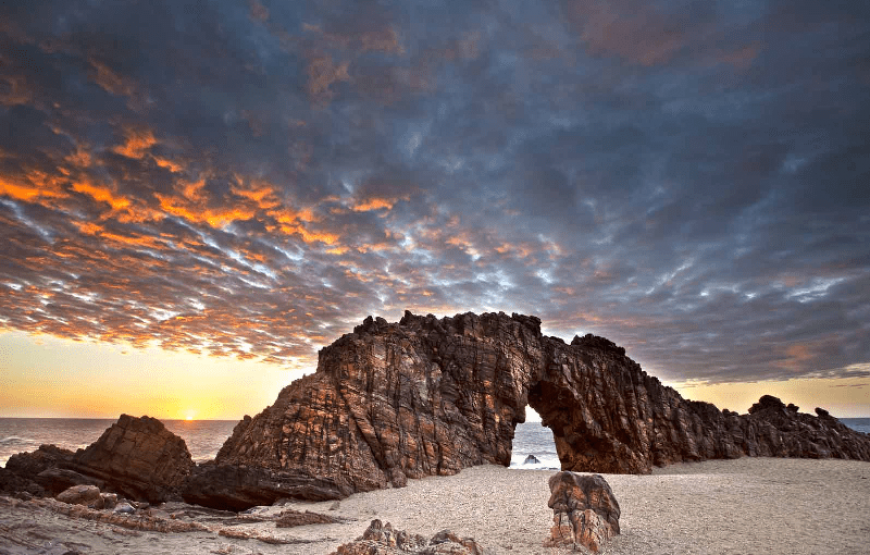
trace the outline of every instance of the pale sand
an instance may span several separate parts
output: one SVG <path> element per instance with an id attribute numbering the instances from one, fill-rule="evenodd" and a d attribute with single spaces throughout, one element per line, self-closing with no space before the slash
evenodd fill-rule
<path id="1" fill-rule="evenodd" d="M 870 553 L 870 464 L 852 461 L 746 458 L 677 465 L 658 469 L 650 476 L 604 475 L 622 508 L 622 533 L 602 551 L 614 555 L 696 554 L 787 555 L 808 554 L 865 555 Z M 340 502 L 338 509 L 330 510 L 333 503 L 292 503 L 290 507 L 347 518 L 347 523 L 275 530 L 273 523 L 232 526 L 279 537 L 320 540 L 310 544 L 272 545 L 254 540 L 232 540 L 207 532 L 163 534 L 151 532 L 129 535 L 110 525 L 68 518 L 48 511 L 0 503 L 0 553 L 46 553 L 62 555 L 67 547 L 94 554 L 275 553 L 309 555 L 324 555 L 360 535 L 374 517 L 393 524 L 395 528 L 429 536 L 447 527 L 461 536 L 473 537 L 493 554 L 564 555 L 571 550 L 541 547 L 551 525 L 552 513 L 547 507 L 549 471 L 521 471 L 489 466 L 468 469 L 455 476 L 409 481 L 408 487 L 355 495 Z M 284 509 L 270 506 L 259 511 L 266 514 Z M 48 547 L 46 542 L 59 540 L 65 544 Z M 31 545 L 11 544 L 12 540 L 24 540 Z"/>

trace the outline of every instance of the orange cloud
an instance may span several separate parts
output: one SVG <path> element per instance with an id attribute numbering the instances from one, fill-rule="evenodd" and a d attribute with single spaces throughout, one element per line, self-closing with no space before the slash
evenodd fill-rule
<path id="1" fill-rule="evenodd" d="M 128 78 L 120 75 L 104 64 L 91 57 L 88 61 L 94 70 L 90 76 L 95 83 L 108 92 L 114 95 L 132 97 L 136 94 L 136 89 L 135 82 Z"/>
<path id="2" fill-rule="evenodd" d="M 91 155 L 85 149 L 78 147 L 75 152 L 68 155 L 63 159 L 67 162 L 78 168 L 87 168 L 91 166 L 92 162 Z"/>
<path id="3" fill-rule="evenodd" d="M 275 188 L 270 184 L 263 180 L 254 180 L 244 184 L 243 180 L 237 176 L 237 185 L 232 187 L 232 192 L 237 195 L 253 202 L 261 209 L 266 210 L 274 208 L 280 205 L 280 201 L 277 198 Z"/>
<path id="4" fill-rule="evenodd" d="M 106 228 L 96 223 L 88 221 L 73 222 L 81 233 L 85 235 L 97 236 L 103 239 L 113 242 L 136 247 L 145 247 L 155 249 L 162 249 L 165 245 L 165 241 L 156 237 L 138 234 L 124 235 L 107 231 Z"/>
<path id="5" fill-rule="evenodd" d="M 86 182 L 77 182 L 72 184 L 74 191 L 88 195 L 98 202 L 107 202 L 114 210 L 123 210 L 129 207 L 131 204 L 130 200 L 122 196 L 116 196 L 112 190 L 106 187 L 96 185 Z"/>
<path id="6" fill-rule="evenodd" d="M 0 195 L 8 196 L 16 200 L 31 202 L 39 198 L 62 198 L 68 196 L 62 186 L 66 179 L 56 176 L 52 176 L 38 170 L 32 170 L 23 180 L 5 176 L 0 176 Z"/>
<path id="7" fill-rule="evenodd" d="M 313 232 L 298 224 L 282 224 L 279 229 L 287 235 L 296 235 L 302 238 L 304 242 L 309 243 L 319 242 L 329 245 L 335 244 L 341 238 L 336 234 L 325 232 Z"/>
<path id="8" fill-rule="evenodd" d="M 157 165 L 162 168 L 166 169 L 174 173 L 178 173 L 183 170 L 183 166 L 168 159 L 154 155 L 152 157 Z"/>
<path id="9" fill-rule="evenodd" d="M 184 200 L 160 194 L 156 194 L 162 208 L 166 213 L 184 218 L 189 221 L 197 223 L 207 223 L 212 227 L 222 227 L 235 221 L 252 219 L 256 212 L 244 207 L 237 207 L 221 209 L 202 208 Z"/>
<path id="10" fill-rule="evenodd" d="M 385 198 L 372 197 L 373 198 L 360 202 L 353 206 L 352 205 L 352 210 L 358 212 L 364 212 L 385 209 L 390 211 L 397 201 Z"/>
<path id="11" fill-rule="evenodd" d="M 185 199 L 198 201 L 205 200 L 204 189 L 206 182 L 204 177 L 196 181 L 179 180 L 176 184 L 176 190 L 180 189 L 182 194 Z"/>
<path id="12" fill-rule="evenodd" d="M 125 131 L 126 140 L 125 144 L 114 147 L 112 151 L 123 156 L 134 159 L 142 159 L 148 150 L 158 142 L 151 131 L 147 129 L 139 129 L 127 128 Z"/>
<path id="13" fill-rule="evenodd" d="M 531 255 L 534 251 L 531 245 L 526 243 L 520 244 L 503 243 L 493 249 L 500 254 L 512 254 L 519 258 L 525 258 Z"/>

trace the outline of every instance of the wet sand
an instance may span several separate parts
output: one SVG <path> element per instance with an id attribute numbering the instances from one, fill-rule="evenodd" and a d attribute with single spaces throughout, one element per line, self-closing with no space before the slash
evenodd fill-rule
<path id="1" fill-rule="evenodd" d="M 266 519 L 288 508 L 318 512 L 345 519 L 341 523 L 276 529 L 272 521 L 249 523 L 200 517 L 193 519 L 212 530 L 180 533 L 136 532 L 106 523 L 66 516 L 31 502 L 0 498 L 0 554 L 64 554 L 70 551 L 94 554 L 276 554 L 325 555 L 360 535 L 375 517 L 398 528 L 429 537 L 447 527 L 461 536 L 472 537 L 493 554 L 563 555 L 571 550 L 542 547 L 552 520 L 547 482 L 553 471 L 526 471 L 489 466 L 467 469 L 455 476 L 409 481 L 408 487 L 354 495 L 337 503 L 291 503 L 284 507 L 257 508 L 252 513 Z M 614 555 L 700 554 L 721 555 L 754 554 L 789 555 L 812 554 L 865 555 L 870 547 L 870 463 L 834 460 L 744 458 L 736 460 L 681 464 L 655 470 L 651 476 L 605 475 L 622 509 L 621 534 L 602 551 Z M 220 530 L 241 531 L 297 543 L 277 545 L 254 539 L 233 539 L 218 534 Z"/>

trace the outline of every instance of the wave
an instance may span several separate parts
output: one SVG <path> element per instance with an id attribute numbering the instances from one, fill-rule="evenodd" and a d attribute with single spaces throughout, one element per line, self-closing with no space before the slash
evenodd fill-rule
<path id="1" fill-rule="evenodd" d="M 37 445 L 37 442 L 24 438 L 17 436 L 7 436 L 9 437 L 0 438 L 0 446 L 17 446 L 21 445 L 24 446 Z"/>

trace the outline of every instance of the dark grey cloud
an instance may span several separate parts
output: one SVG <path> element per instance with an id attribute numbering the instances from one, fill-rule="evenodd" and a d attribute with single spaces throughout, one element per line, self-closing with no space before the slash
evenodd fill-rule
<path id="1" fill-rule="evenodd" d="M 332 341 L 370 313 L 397 318 L 404 309 L 445 314 L 468 310 L 502 310 L 537 314 L 552 334 L 593 333 L 609 336 L 664 378 L 727 381 L 866 375 L 870 361 L 870 216 L 870 150 L 864 121 L 870 121 L 870 12 L 858 2 L 764 2 L 445 2 L 97 2 L 6 2 L 0 16 L 0 327 L 175 348 L 303 366 L 313 365 L 317 348 Z"/>

